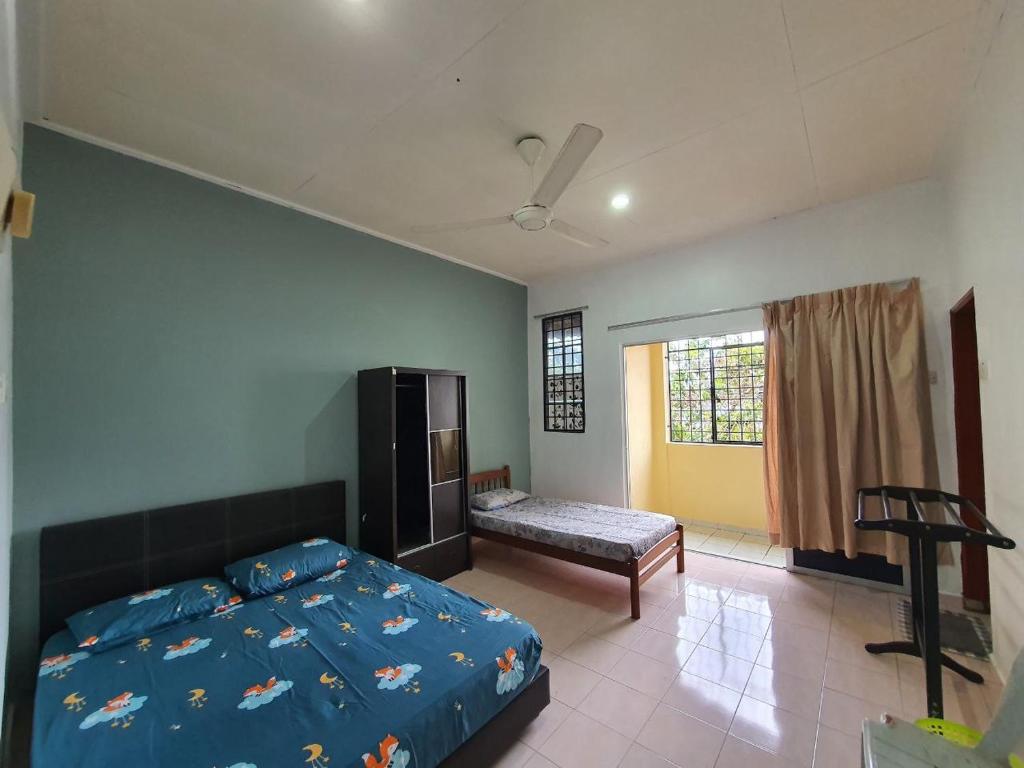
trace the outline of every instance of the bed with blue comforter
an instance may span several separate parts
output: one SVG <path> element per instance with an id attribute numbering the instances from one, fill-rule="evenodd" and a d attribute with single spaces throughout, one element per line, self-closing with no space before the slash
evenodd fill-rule
<path id="1" fill-rule="evenodd" d="M 540 664 L 541 642 L 533 627 L 507 612 L 356 550 L 344 568 L 299 586 L 240 603 L 213 616 L 174 625 L 158 633 L 95 654 L 79 648 L 68 630 L 58 633 L 44 645 L 36 696 L 32 753 L 34 768 L 108 768 L 112 766 L 182 766 L 208 768 L 278 768 L 289 766 L 383 768 L 429 768 L 443 760 L 533 681 Z"/>

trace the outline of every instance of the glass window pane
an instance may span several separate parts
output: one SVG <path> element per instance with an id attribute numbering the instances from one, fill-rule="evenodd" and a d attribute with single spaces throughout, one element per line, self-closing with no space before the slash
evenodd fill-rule
<path id="1" fill-rule="evenodd" d="M 543 341 L 544 377 L 543 395 L 544 399 L 545 429 L 551 431 L 584 432 L 584 404 L 582 312 L 574 312 L 542 319 L 541 337 Z"/>
<path id="2" fill-rule="evenodd" d="M 669 411 L 669 439 L 675 442 L 757 443 L 762 441 L 764 360 L 763 329 L 716 336 L 670 341 L 666 345 Z"/>

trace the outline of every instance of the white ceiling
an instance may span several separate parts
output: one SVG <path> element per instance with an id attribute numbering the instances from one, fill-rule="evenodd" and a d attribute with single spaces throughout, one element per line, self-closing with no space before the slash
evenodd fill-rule
<path id="1" fill-rule="evenodd" d="M 46 0 L 39 32 L 39 118 L 524 281 L 691 242 L 729 229 L 927 176 L 973 66 L 972 44 L 994 0 L 267 0 Z M 460 233 L 413 234 L 412 225 L 499 215 L 515 209 L 530 193 L 529 171 L 514 150 L 517 138 L 536 133 L 549 144 L 537 173 L 541 174 L 576 121 L 602 127 L 605 138 L 556 207 L 557 215 L 612 242 L 602 249 L 586 249 L 547 232 L 525 233 L 512 225 Z M 634 202 L 625 212 L 612 211 L 607 201 L 618 191 L 628 191 Z"/>

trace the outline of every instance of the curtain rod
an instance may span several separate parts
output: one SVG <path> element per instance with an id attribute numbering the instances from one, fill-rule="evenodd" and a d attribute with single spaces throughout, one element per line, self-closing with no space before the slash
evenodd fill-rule
<path id="1" fill-rule="evenodd" d="M 737 307 L 715 309 L 704 312 L 682 314 L 609 325 L 606 329 L 610 332 L 638 327 L 668 323 L 715 316 L 759 309 L 766 303 L 791 301 L 798 297 L 794 296 L 789 298 L 767 300 L 759 303 Z M 907 283 L 914 278 L 903 278 L 887 281 L 882 284 L 892 287 Z M 831 289 L 835 290 L 845 290 L 843 289 Z"/>
<path id="2" fill-rule="evenodd" d="M 532 319 L 539 319 L 576 312 L 581 312 L 589 309 L 589 305 L 585 305 L 576 307 L 549 312 L 534 315 Z"/>

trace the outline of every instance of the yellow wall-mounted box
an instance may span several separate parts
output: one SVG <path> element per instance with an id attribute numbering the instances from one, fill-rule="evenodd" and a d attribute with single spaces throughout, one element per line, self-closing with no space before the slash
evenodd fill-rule
<path id="1" fill-rule="evenodd" d="M 14 191 L 10 198 L 10 218 L 11 234 L 16 237 L 28 239 L 31 235 L 35 202 L 36 198 L 34 194 L 22 191 Z"/>

